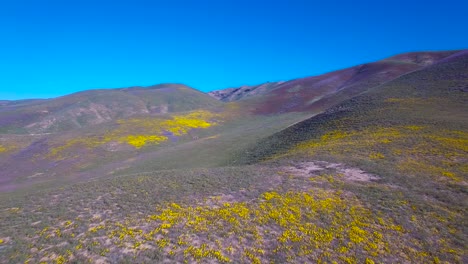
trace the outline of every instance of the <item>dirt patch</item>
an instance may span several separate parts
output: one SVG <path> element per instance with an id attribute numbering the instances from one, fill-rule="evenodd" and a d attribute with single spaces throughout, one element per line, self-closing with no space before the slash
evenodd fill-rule
<path id="1" fill-rule="evenodd" d="M 295 164 L 292 166 L 284 167 L 285 172 L 296 176 L 309 177 L 316 176 L 320 174 L 321 172 L 332 169 L 339 173 L 343 175 L 343 180 L 362 182 L 368 182 L 377 180 L 381 179 L 378 176 L 368 173 L 358 168 L 349 167 L 344 164 L 338 163 L 331 163 L 323 161 L 312 161 L 310 162 L 303 162 Z"/>
<path id="2" fill-rule="evenodd" d="M 365 181 L 363 182 L 374 181 L 380 179 L 380 178 L 374 175 L 368 173 L 358 168 L 345 168 L 340 170 L 340 172 L 344 174 L 344 178 L 353 181 Z"/>

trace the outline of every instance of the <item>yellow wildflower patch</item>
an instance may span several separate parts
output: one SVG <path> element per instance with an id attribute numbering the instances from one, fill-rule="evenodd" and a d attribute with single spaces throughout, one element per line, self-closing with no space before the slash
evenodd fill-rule
<path id="1" fill-rule="evenodd" d="M 18 149 L 18 146 L 13 144 L 12 142 L 5 142 L 1 144 L 0 145 L 0 154 L 3 153 L 9 152 Z"/>
<path id="2" fill-rule="evenodd" d="M 358 252 L 365 252 L 369 256 L 378 256 L 388 244 L 388 230 L 394 230 L 397 236 L 405 231 L 394 225 L 390 219 L 385 220 L 377 217 L 354 198 L 343 199 L 342 192 L 315 189 L 309 192 L 292 191 L 285 193 L 272 191 L 261 194 L 258 199 L 252 202 L 225 202 L 214 199 L 219 205 L 185 205 L 170 203 L 158 208 L 156 213 L 148 216 L 145 221 L 146 231 L 130 228 L 126 224 L 118 223 L 106 226 L 109 238 L 114 244 L 123 247 L 131 245 L 133 249 L 144 248 L 145 244 L 163 249 L 167 256 L 182 262 L 207 261 L 230 262 L 233 258 L 243 262 L 264 263 L 266 255 L 275 258 L 286 258 L 293 262 L 297 259 L 307 259 L 309 255 L 314 258 L 321 254 L 329 261 L 339 261 L 341 257 L 351 257 Z M 341 252 L 338 256 L 333 252 Z M 296 253 L 290 255 L 291 250 Z"/>
<path id="3" fill-rule="evenodd" d="M 138 149 L 142 147 L 148 143 L 158 144 L 159 142 L 166 141 L 168 138 L 166 136 L 148 135 L 129 135 L 122 141 L 124 141 Z"/>
<path id="4" fill-rule="evenodd" d="M 156 145 L 169 139 L 164 133 L 170 133 L 176 136 L 181 136 L 186 134 L 193 129 L 205 129 L 217 124 L 216 120 L 220 115 L 208 111 L 200 110 L 181 115 L 177 115 L 173 116 L 169 119 L 158 117 L 135 118 L 117 121 L 118 127 L 102 135 L 96 135 L 92 136 L 75 138 L 67 141 L 65 144 L 52 148 L 49 153 L 49 157 L 57 159 L 61 159 L 65 158 L 62 154 L 68 149 L 78 145 L 90 149 L 112 142 L 125 143 L 132 146 L 137 149 L 149 144 Z"/>
<path id="5" fill-rule="evenodd" d="M 382 153 L 378 152 L 374 152 L 370 154 L 369 157 L 369 158 L 374 160 L 377 159 L 384 159 L 385 157 Z"/>

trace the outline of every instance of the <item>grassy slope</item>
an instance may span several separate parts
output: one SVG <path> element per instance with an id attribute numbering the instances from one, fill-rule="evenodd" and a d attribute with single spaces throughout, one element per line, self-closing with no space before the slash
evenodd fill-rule
<path id="1" fill-rule="evenodd" d="M 466 93 L 462 89 L 467 86 L 466 65 L 466 55 L 456 60 L 436 65 L 403 76 L 395 80 L 372 89 L 360 95 L 335 106 L 329 109 L 324 113 L 297 124 L 262 141 L 250 151 L 251 155 L 245 158 L 245 162 L 257 162 L 277 153 L 282 153 L 299 143 L 307 140 L 319 138 L 326 133 L 343 127 L 350 130 L 362 128 L 372 125 L 380 126 L 422 124 L 433 124 L 441 128 L 466 129 Z"/>
<path id="2" fill-rule="evenodd" d="M 118 151 L 109 151 L 110 144 L 88 148 L 82 146 L 99 140 L 109 131 L 115 131 L 119 119 L 130 120 L 134 118 L 170 118 L 175 115 L 183 115 L 195 109 L 209 109 L 216 111 L 222 106 L 220 102 L 203 93 L 182 85 L 165 84 L 146 88 L 134 88 L 88 91 L 54 99 L 29 102 L 10 102 L 4 107 L 0 109 L 0 130 L 4 129 L 7 134 L 0 134 L 0 181 L 2 190 L 10 190 L 18 186 L 34 184 L 36 182 L 53 182 L 57 181 L 66 182 L 90 178 L 90 174 L 82 175 L 84 171 L 92 171 L 97 167 L 111 163 L 123 162 L 143 152 L 122 143 Z M 61 131 L 54 133 L 46 133 L 32 134 L 24 129 L 26 125 L 32 123 L 42 124 L 44 120 L 51 120 L 50 125 L 45 131 Z M 120 136 L 140 134 L 145 133 L 154 134 L 154 131 L 138 131 L 137 127 L 128 124 Z M 64 150 L 63 157 L 50 155 L 54 148 L 65 146 L 73 142 L 77 143 L 71 145 Z M 15 135 L 16 131 L 9 130 L 12 125 L 28 134 Z M 96 175 L 106 175 L 110 170 L 105 171 L 96 171 Z M 162 144 L 166 147 L 170 147 L 175 144 Z"/>
<path id="3" fill-rule="evenodd" d="M 239 162 L 233 154 L 245 151 L 248 146 L 256 142 L 260 139 L 268 136 L 287 127 L 292 123 L 299 122 L 312 115 L 311 113 L 292 113 L 278 116 L 245 116 L 241 119 L 237 118 L 205 131 L 199 131 L 199 139 L 186 141 L 169 148 L 158 149 L 145 157 L 139 159 L 128 169 L 118 173 L 123 174 L 164 169 L 191 168 L 229 166 L 237 165 Z"/>
<path id="4" fill-rule="evenodd" d="M 139 122 L 135 124 L 122 120 L 120 125 L 107 123 L 89 128 L 83 128 L 58 135 L 54 134 L 28 140 L 17 146 L 20 150 L 15 153 L 6 152 L 1 163 L 4 169 L 0 174 L 4 190 L 10 190 L 20 188 L 33 188 L 38 184 L 58 185 L 116 174 L 128 174 L 165 169 L 191 168 L 202 167 L 218 167 L 237 163 L 230 154 L 241 151 L 259 139 L 270 135 L 285 128 L 292 123 L 303 120 L 311 115 L 307 113 L 295 113 L 269 117 L 259 116 L 252 116 L 241 110 L 223 110 L 219 108 L 211 108 L 211 112 L 220 116 L 215 118 L 220 121 L 209 128 L 192 129 L 180 136 L 175 136 L 157 144 L 149 143 L 141 149 L 137 149 L 126 143 L 115 144 L 111 142 L 101 144 L 102 139 L 116 131 L 118 135 L 158 134 L 152 126 L 146 127 L 144 122 Z M 142 116 L 145 120 L 155 120 L 152 118 L 172 118 L 172 114 L 161 116 L 154 116 L 150 118 Z M 15 164 L 26 161 L 30 161 L 26 165 L 19 167 Z M 16 136 L 15 142 L 19 142 L 20 136 Z M 57 154 L 51 155 L 57 149 Z M 178 112 L 178 116 L 185 114 Z"/>

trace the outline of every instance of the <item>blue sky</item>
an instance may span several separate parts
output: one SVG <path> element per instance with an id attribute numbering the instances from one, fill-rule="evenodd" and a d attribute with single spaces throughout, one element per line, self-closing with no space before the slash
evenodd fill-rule
<path id="1" fill-rule="evenodd" d="M 58 96 L 86 89 L 143 86 L 161 83 L 183 83 L 203 91 L 316 75 L 409 51 L 463 49 L 468 47 L 468 24 L 467 19 L 468 1 L 357 1 L 269 0 L 169 0 L 165 1 L 119 0 L 55 0 L 1 0 L 0 8 L 0 99 L 44 98 Z"/>

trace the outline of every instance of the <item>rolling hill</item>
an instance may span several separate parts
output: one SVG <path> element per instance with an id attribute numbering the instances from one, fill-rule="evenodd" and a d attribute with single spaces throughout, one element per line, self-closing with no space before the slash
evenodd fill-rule
<path id="1" fill-rule="evenodd" d="M 208 93 L 213 97 L 226 102 L 245 100 L 245 107 L 250 107 L 255 113 L 264 114 L 309 111 L 320 112 L 337 103 L 357 95 L 373 87 L 379 86 L 400 76 L 423 68 L 432 65 L 449 56 L 458 53 L 457 51 L 450 51 L 448 52 L 428 52 L 412 53 L 399 55 L 373 63 L 368 63 L 322 75 L 297 79 L 285 82 L 279 82 L 267 83 L 255 86 L 244 86 L 240 88 L 232 88 L 224 90 L 215 91 Z"/>
<path id="2" fill-rule="evenodd" d="M 57 98 L 40 100 L 3 101 L 0 105 L 0 124 L 2 133 L 40 133 L 61 132 L 90 126 L 137 115 L 147 115 L 186 111 L 219 105 L 217 102 L 199 91 L 183 85 L 173 84 L 161 84 L 148 87 L 136 87 L 116 89 L 89 90 Z"/>
<path id="3" fill-rule="evenodd" d="M 146 87 L 86 91 L 54 99 L 40 100 L 0 101 L 0 221 L 5 224 L 0 230 L 0 263 L 37 262 L 53 262 L 152 263 L 156 262 L 247 263 L 296 263 L 301 262 L 336 263 L 466 263 L 467 226 L 468 128 L 468 50 L 408 53 L 318 76 L 215 91 L 205 94 L 183 85 L 169 84 Z"/>

